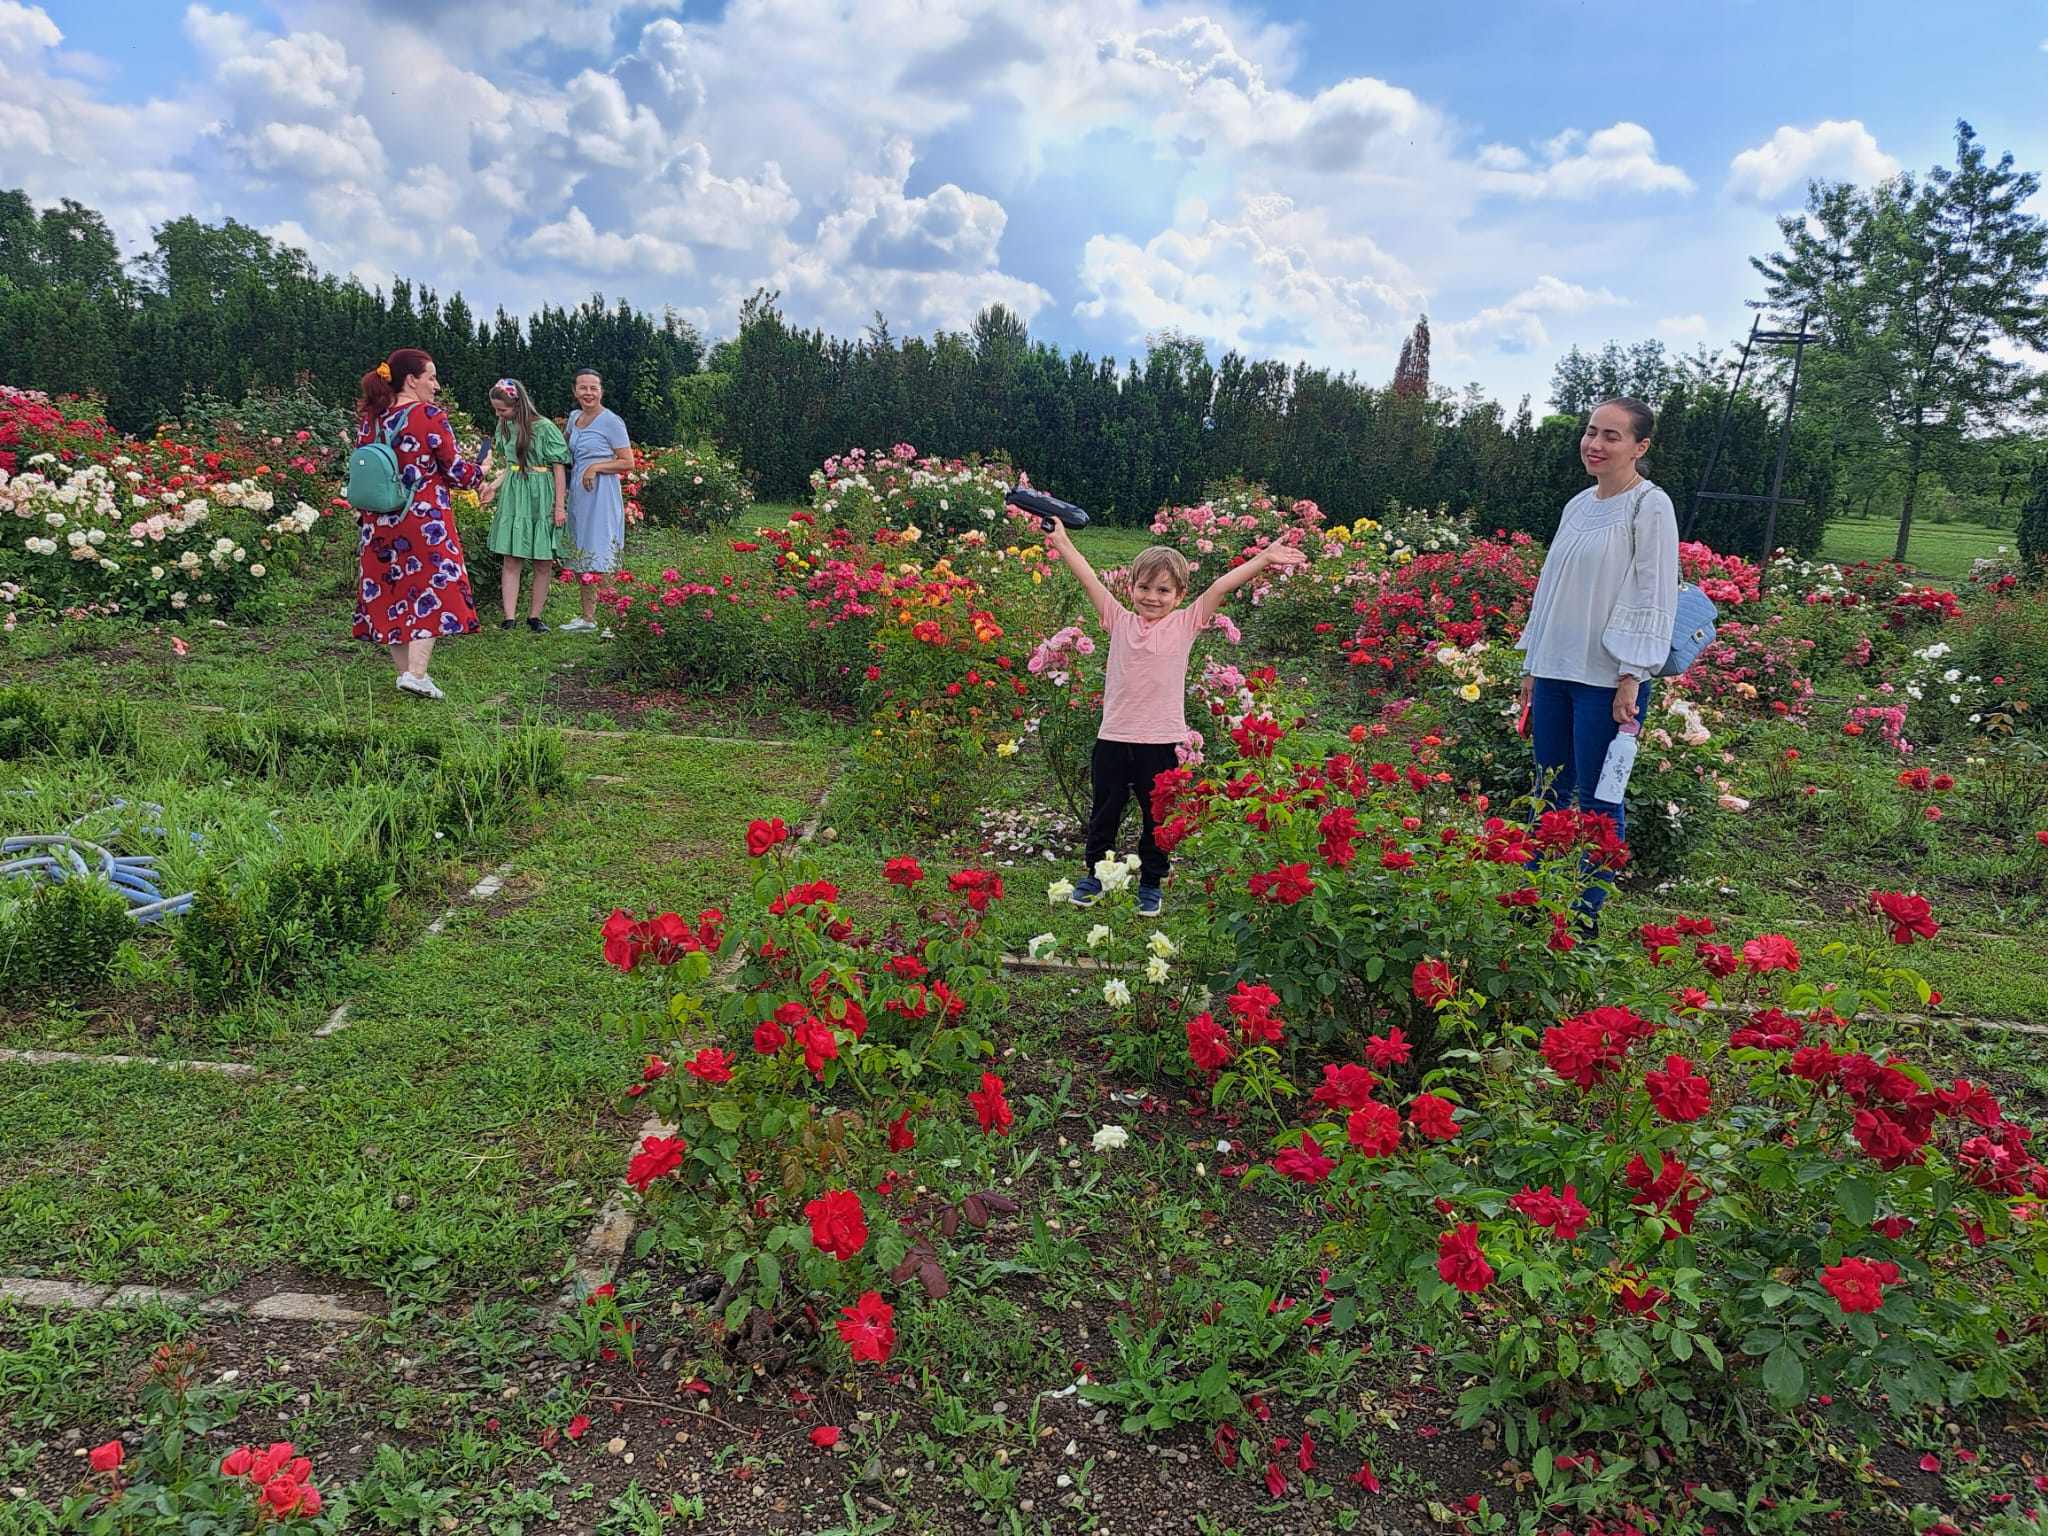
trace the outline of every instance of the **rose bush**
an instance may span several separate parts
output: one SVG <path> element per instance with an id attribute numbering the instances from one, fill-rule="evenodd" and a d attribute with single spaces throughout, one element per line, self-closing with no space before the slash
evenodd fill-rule
<path id="1" fill-rule="evenodd" d="M 639 919 L 615 911 L 604 927 L 606 960 L 624 970 L 648 969 L 669 1001 L 628 1021 L 629 1039 L 652 1054 L 628 1094 L 665 1123 L 634 1152 L 626 1177 L 646 1210 L 648 1243 L 722 1278 L 713 1310 L 726 1343 L 742 1354 L 777 1337 L 806 1346 L 839 1309 L 838 1335 L 857 1361 L 887 1360 L 894 1312 L 881 1293 L 915 1281 L 930 1296 L 946 1294 L 945 1261 L 962 1226 L 976 1231 L 1018 1208 L 995 1184 L 991 1143 L 1009 1134 L 1014 1117 L 986 1030 L 1000 1009 L 999 948 L 986 929 L 988 909 L 1004 895 L 1000 876 L 971 867 L 942 878 L 908 857 L 891 859 L 882 872 L 899 908 L 876 927 L 860 927 L 779 819 L 748 827 L 755 911 L 733 923 L 720 911 Z M 715 957 L 730 970 L 729 988 L 714 980 Z"/>
<path id="2" fill-rule="evenodd" d="M 1304 709 L 1268 672 L 1248 679 L 1249 706 L 1226 720 L 1202 766 L 1162 774 L 1154 794 L 1161 838 L 1200 890 L 1198 913 L 1237 957 L 1227 979 L 1273 986 L 1287 1016 L 1321 1043 L 1352 1042 L 1399 1026 L 1426 1063 L 1467 1029 L 1482 1040 L 1551 999 L 1577 995 L 1587 983 L 1568 911 L 1583 881 L 1582 862 L 1617 870 L 1628 858 L 1607 818 L 1555 812 L 1534 825 L 1493 814 L 1484 795 L 1461 805 L 1447 772 L 1422 756 L 1430 749 L 1417 742 L 1404 764 L 1343 751 L 1295 756 Z M 1424 961 L 1445 967 L 1457 982 L 1447 999 L 1425 993 L 1412 972 Z M 1459 1029 L 1438 1031 L 1447 1000 Z M 1382 740 L 1361 726 L 1352 733 L 1360 746 Z"/>
<path id="3" fill-rule="evenodd" d="M 649 524 L 697 532 L 722 527 L 742 516 L 752 504 L 753 495 L 737 463 L 709 447 L 660 449 L 639 455 L 637 472 L 631 477 L 644 520 Z"/>
<path id="4" fill-rule="evenodd" d="M 1502 1414 L 1511 1450 L 1573 1432 L 1652 1423 L 1674 1444 L 1739 1390 L 1760 1389 L 1782 1411 L 1818 1397 L 1820 1417 L 1867 1435 L 1880 1400 L 1897 1412 L 2004 1397 L 2040 1367 L 2048 1229 L 2037 1217 L 2048 1171 L 1990 1092 L 1966 1080 L 1938 1083 L 1856 1021 L 1864 1008 L 1926 1004 L 1931 989 L 1893 953 L 1939 931 L 1926 900 L 1910 893 L 1875 892 L 1866 944 L 1813 958 L 1780 934 L 1723 943 L 1703 921 L 1641 930 L 1645 964 L 1609 974 L 1598 1005 L 1507 1023 L 1505 1048 L 1483 1064 L 1425 1074 L 1418 1098 L 1395 1088 L 1326 1104 L 1302 1143 L 1290 1134 L 1266 1175 L 1310 1182 L 1334 1214 L 1325 1237 L 1352 1256 L 1343 1280 L 1367 1298 L 1412 1291 L 1422 1305 L 1481 1316 L 1471 1349 L 1452 1369 L 1475 1378 L 1460 1396 L 1462 1422 Z"/>
<path id="5" fill-rule="evenodd" d="M 278 566 L 299 560 L 321 513 L 304 501 L 282 513 L 270 488 L 271 466 L 253 465 L 228 449 L 199 449 L 162 437 L 145 443 L 124 440 L 93 419 L 68 415 L 42 397 L 0 385 L 0 415 L 12 468 L 0 468 L 0 577 L 33 594 L 46 608 L 147 618 L 223 617 L 252 611 L 262 600 Z"/>

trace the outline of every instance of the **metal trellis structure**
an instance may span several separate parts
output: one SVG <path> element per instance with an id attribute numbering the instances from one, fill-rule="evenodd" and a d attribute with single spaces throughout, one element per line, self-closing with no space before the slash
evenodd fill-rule
<path id="1" fill-rule="evenodd" d="M 1687 522 L 1684 539 L 1691 540 L 1705 502 L 1722 501 L 1765 504 L 1767 508 L 1764 542 L 1759 565 L 1759 590 L 1767 579 L 1774 548 L 1778 508 L 1784 505 L 1804 505 L 1803 499 L 1783 497 L 1782 490 L 1792 416 L 1796 403 L 1803 352 L 1807 346 L 1817 344 L 1822 338 L 1807 329 L 1807 318 L 1803 313 L 1795 329 L 1763 329 L 1761 313 L 1755 317 L 1730 386 Z M 1709 489 L 1731 421 L 1733 408 L 1756 349 L 1762 346 L 1792 346 L 1793 362 L 1781 424 L 1770 491 L 1766 494 L 1715 491 Z"/>

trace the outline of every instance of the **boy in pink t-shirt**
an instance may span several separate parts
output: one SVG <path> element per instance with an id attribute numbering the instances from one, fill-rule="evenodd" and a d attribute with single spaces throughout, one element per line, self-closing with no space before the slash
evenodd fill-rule
<path id="1" fill-rule="evenodd" d="M 1092 806 L 1087 831 L 1087 870 L 1069 898 L 1076 906 L 1092 906 L 1105 888 L 1095 869 L 1111 849 L 1130 796 L 1137 797 L 1142 817 L 1137 911 L 1146 918 L 1160 914 L 1169 860 L 1156 842 L 1151 790 L 1158 774 L 1177 765 L 1177 749 L 1189 736 L 1183 708 L 1191 647 L 1231 592 L 1268 567 L 1301 565 L 1307 557 L 1290 545 L 1272 544 L 1219 578 L 1185 609 L 1190 567 L 1180 552 L 1158 545 L 1142 551 L 1131 565 L 1131 609 L 1119 604 L 1074 545 L 1065 526 L 1056 524 L 1046 539 L 1081 582 L 1110 641 L 1102 721 L 1091 759 Z"/>

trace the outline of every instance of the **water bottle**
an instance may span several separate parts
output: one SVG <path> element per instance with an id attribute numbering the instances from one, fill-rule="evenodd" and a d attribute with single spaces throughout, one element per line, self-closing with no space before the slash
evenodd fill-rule
<path id="1" fill-rule="evenodd" d="M 1606 754 L 1594 795 L 1600 802 L 1621 804 L 1636 759 L 1639 745 L 1640 721 L 1635 720 L 1621 726 Z"/>

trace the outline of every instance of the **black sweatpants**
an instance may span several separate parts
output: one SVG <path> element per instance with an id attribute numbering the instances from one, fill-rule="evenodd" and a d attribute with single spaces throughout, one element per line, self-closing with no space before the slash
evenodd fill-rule
<path id="1" fill-rule="evenodd" d="M 1141 810 L 1142 832 L 1139 847 L 1141 885 L 1161 887 L 1171 867 L 1167 854 L 1157 845 L 1151 797 L 1156 776 L 1179 765 L 1175 743 L 1129 743 L 1098 739 L 1093 748 L 1090 770 L 1092 806 L 1087 829 L 1087 862 L 1089 875 L 1114 845 L 1128 799 L 1135 793 Z"/>

